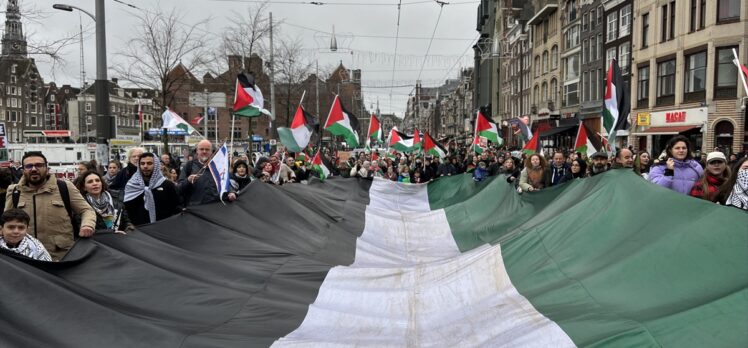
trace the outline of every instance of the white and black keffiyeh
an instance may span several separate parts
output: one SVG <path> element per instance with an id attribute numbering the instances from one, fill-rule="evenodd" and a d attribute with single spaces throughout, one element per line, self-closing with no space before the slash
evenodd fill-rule
<path id="1" fill-rule="evenodd" d="M 734 186 L 731 193 L 726 201 L 726 205 L 731 205 L 748 211 L 748 169 L 740 169 L 738 172 L 738 176 Z"/>
<path id="2" fill-rule="evenodd" d="M 5 240 L 0 237 L 0 247 L 17 253 L 37 260 L 46 261 L 52 261 L 50 255 L 41 243 L 41 242 L 34 238 L 28 235 L 26 235 L 16 247 L 12 248 L 8 246 Z"/>
<path id="3" fill-rule="evenodd" d="M 151 223 L 156 221 L 156 214 L 155 201 L 153 195 L 152 190 L 158 188 L 166 179 L 161 172 L 159 159 L 154 158 L 154 166 L 148 186 L 146 187 L 139 166 L 137 171 L 127 183 L 125 190 L 124 202 L 131 201 L 144 193 L 145 208 L 149 213 L 149 217 Z"/>

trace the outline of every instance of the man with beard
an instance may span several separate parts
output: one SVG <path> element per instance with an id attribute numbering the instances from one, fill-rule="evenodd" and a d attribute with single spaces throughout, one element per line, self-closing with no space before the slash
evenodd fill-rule
<path id="1" fill-rule="evenodd" d="M 604 152 L 595 152 L 591 157 L 592 162 L 592 166 L 590 169 L 590 176 L 594 176 L 602 173 L 608 170 L 608 154 Z"/>
<path id="2" fill-rule="evenodd" d="M 208 168 L 208 165 L 213 153 L 211 141 L 203 139 L 196 146 L 196 155 L 194 159 L 186 163 L 179 176 L 179 192 L 181 193 L 185 206 L 194 205 L 198 205 L 216 202 L 220 200 L 215 182 Z M 235 201 L 237 196 L 235 192 L 229 192 L 226 198 L 230 201 Z"/>
<path id="3" fill-rule="evenodd" d="M 25 153 L 22 160 L 23 170 L 23 175 L 18 184 L 10 186 L 6 194 L 5 209 L 18 208 L 26 212 L 30 217 L 28 231 L 43 244 L 52 257 L 56 261 L 63 257 L 74 244 L 75 234 L 81 237 L 91 237 L 94 233 L 96 214 L 74 185 L 70 182 L 58 180 L 48 173 L 47 158 L 39 151 Z M 81 227 L 74 231 L 72 213 L 79 215 L 81 219 Z"/>
<path id="4" fill-rule="evenodd" d="M 140 225 L 154 222 L 167 218 L 180 212 L 179 195 L 177 192 L 176 185 L 164 177 L 160 169 L 160 162 L 153 153 L 143 153 L 140 157 L 137 171 L 128 182 L 125 188 L 124 201 L 126 211 L 131 222 L 135 225 Z"/>

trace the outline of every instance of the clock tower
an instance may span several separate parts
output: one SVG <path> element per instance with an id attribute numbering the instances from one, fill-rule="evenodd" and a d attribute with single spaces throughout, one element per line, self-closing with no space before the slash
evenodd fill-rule
<path id="1" fill-rule="evenodd" d="M 6 14 L 5 30 L 2 39 L 2 57 L 27 58 L 27 44 L 22 29 L 21 16 L 18 4 L 18 0 L 8 0 Z"/>

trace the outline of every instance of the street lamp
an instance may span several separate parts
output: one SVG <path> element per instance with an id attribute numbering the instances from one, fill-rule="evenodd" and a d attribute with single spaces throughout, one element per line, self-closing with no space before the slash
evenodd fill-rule
<path id="1" fill-rule="evenodd" d="M 109 155 L 108 147 L 108 143 L 114 133 L 112 118 L 109 114 L 110 106 L 108 88 L 106 53 L 105 16 L 105 5 L 104 0 L 95 0 L 95 16 L 89 12 L 76 6 L 64 4 L 54 4 L 52 8 L 63 11 L 72 12 L 74 9 L 82 12 L 92 18 L 96 25 L 96 71 L 95 92 L 97 124 L 96 129 L 97 148 L 96 153 L 96 158 L 99 163 L 107 163 Z"/>

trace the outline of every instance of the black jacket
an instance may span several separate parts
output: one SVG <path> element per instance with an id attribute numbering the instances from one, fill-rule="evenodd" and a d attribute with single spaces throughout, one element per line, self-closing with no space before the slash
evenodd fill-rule
<path id="1" fill-rule="evenodd" d="M 545 187 L 549 187 L 557 185 L 572 180 L 572 174 L 570 166 L 568 164 L 564 163 L 561 168 L 557 168 L 555 165 L 551 164 L 549 168 L 546 169 L 545 182 Z"/>
<path id="2" fill-rule="evenodd" d="M 177 214 L 181 211 L 176 185 L 170 181 L 166 180 L 160 186 L 152 190 L 155 202 L 156 212 L 156 219 L 161 220 Z M 141 195 L 130 201 L 124 203 L 130 222 L 136 226 L 144 224 L 150 223 L 149 213 L 145 208 L 144 194 Z"/>
<path id="3" fill-rule="evenodd" d="M 120 171 L 118 173 L 113 180 L 111 185 L 109 185 L 109 189 L 114 190 L 123 190 L 130 179 L 137 171 L 138 167 L 128 162 L 127 166 Z"/>

